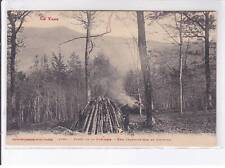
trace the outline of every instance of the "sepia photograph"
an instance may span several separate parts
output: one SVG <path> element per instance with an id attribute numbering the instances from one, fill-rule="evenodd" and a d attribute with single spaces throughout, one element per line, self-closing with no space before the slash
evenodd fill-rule
<path id="1" fill-rule="evenodd" d="M 213 147 L 217 146 L 216 133 L 216 58 L 217 42 L 216 23 L 217 13 L 213 11 L 137 11 L 115 10 L 111 11 L 77 10 L 58 11 L 36 10 L 31 11 L 19 10 L 7 10 L 7 117 L 6 122 L 7 126 L 6 145 L 65 146 L 135 146 L 140 147 L 144 146 Z"/>

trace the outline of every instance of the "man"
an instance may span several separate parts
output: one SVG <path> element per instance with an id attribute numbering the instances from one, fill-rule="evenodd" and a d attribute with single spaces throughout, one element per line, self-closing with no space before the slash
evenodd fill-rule
<path id="1" fill-rule="evenodd" d="M 127 105 L 129 104 L 127 104 L 123 106 L 122 105 L 121 110 L 123 114 L 124 127 L 125 131 L 128 131 L 129 129 L 129 115 L 131 108 Z"/>

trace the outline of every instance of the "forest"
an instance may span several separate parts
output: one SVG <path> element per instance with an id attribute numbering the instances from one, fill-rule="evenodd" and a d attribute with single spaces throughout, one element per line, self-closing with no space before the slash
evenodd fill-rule
<path id="1" fill-rule="evenodd" d="M 65 10 L 61 15 L 74 19 L 84 33 L 78 36 L 73 36 L 59 43 L 54 51 L 42 54 L 29 52 L 29 55 L 18 56 L 24 50 L 30 47 L 23 35 L 30 18 L 48 14 L 34 11 L 8 11 L 7 57 L 7 131 L 13 131 L 48 130 L 53 131 L 58 128 L 71 131 L 79 131 L 89 133 L 123 132 L 127 133 L 146 132 L 207 133 L 216 133 L 216 42 L 215 38 L 216 24 L 216 13 L 212 11 L 125 11 L 127 18 L 133 23 L 129 27 L 134 27 L 137 33 L 130 36 L 127 44 L 126 59 L 117 58 L 116 64 L 112 57 L 122 48 L 122 44 L 116 51 L 95 51 L 105 45 L 103 39 L 110 39 L 117 44 L 116 38 L 109 35 L 114 31 L 112 23 L 120 19 L 120 14 L 116 11 L 74 11 L 67 15 Z M 163 37 L 168 42 L 157 45 L 151 41 L 151 35 L 148 30 L 154 29 L 155 24 L 162 30 L 154 36 Z M 132 62 L 127 70 L 122 73 L 118 67 L 121 61 Z M 31 62 L 26 63 L 29 68 L 25 71 L 17 66 L 22 62 L 27 60 L 32 56 Z M 63 52 L 63 46 L 73 43 L 73 47 L 70 53 Z M 46 41 L 52 37 L 46 35 Z M 103 18 L 102 13 L 108 13 Z M 80 45 L 83 49 L 76 49 Z"/>

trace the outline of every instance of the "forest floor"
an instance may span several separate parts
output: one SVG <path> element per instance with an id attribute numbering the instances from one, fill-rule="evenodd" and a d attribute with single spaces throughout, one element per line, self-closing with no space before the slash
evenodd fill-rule
<path id="1" fill-rule="evenodd" d="M 133 134 L 140 133 L 216 133 L 216 113 L 214 109 L 213 111 L 203 112 L 204 111 L 194 112 L 187 112 L 182 115 L 178 113 L 174 113 L 168 112 L 158 113 L 153 115 L 155 122 L 153 125 L 152 129 L 146 128 L 144 125 L 146 117 L 145 115 L 140 116 L 139 114 L 130 114 L 130 128 L 128 132 L 129 133 Z M 63 134 L 73 134 L 73 131 L 69 130 L 71 123 L 59 123 L 55 121 L 56 122 L 49 122 L 29 125 L 29 127 L 22 128 L 19 132 L 23 132 L 44 131 L 48 131 L 53 132 L 58 134 L 62 133 Z M 6 132 L 9 134 L 14 134 L 19 131 L 14 129 L 15 130 L 10 130 Z"/>
<path id="2" fill-rule="evenodd" d="M 138 114 L 131 114 L 130 117 L 130 122 L 131 132 L 143 132 L 141 131 L 153 133 L 155 132 L 164 133 L 215 133 L 216 131 L 216 114 L 215 110 L 214 110 L 206 112 L 202 111 L 196 112 L 187 112 L 182 115 L 178 113 L 160 113 L 153 115 L 155 122 L 151 131 L 149 128 L 144 128 L 143 125 L 146 117 L 145 116 L 141 116 Z"/>

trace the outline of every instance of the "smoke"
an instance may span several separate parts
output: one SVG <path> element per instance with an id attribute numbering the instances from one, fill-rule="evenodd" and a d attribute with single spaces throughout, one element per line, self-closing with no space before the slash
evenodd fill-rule
<path id="1" fill-rule="evenodd" d="M 122 104 L 126 104 L 131 107 L 134 107 L 136 100 L 136 99 L 127 95 L 125 89 L 124 90 L 123 80 L 120 78 L 116 79 L 118 80 L 112 82 L 111 84 L 110 95 L 111 96 L 120 103 Z"/>
<path id="2" fill-rule="evenodd" d="M 130 107 L 134 107 L 135 103 L 137 100 L 134 98 L 130 96 L 128 96 L 125 90 L 124 85 L 123 78 L 114 78 L 112 79 L 109 75 L 108 78 L 103 78 L 99 79 L 93 83 L 91 83 L 95 86 L 95 90 L 92 91 L 95 96 L 102 96 L 104 95 L 109 97 L 117 101 L 121 104 L 126 104 Z"/>
<path id="3" fill-rule="evenodd" d="M 92 94 L 94 97 L 104 95 L 109 97 L 117 101 L 122 104 L 126 104 L 132 107 L 135 105 L 136 99 L 127 95 L 127 94 L 124 87 L 125 78 L 126 74 L 123 73 L 119 70 L 113 65 L 111 64 L 111 60 L 106 57 L 104 53 L 99 53 L 97 57 L 94 59 L 93 63 L 92 78 L 91 82 L 92 88 Z"/>

